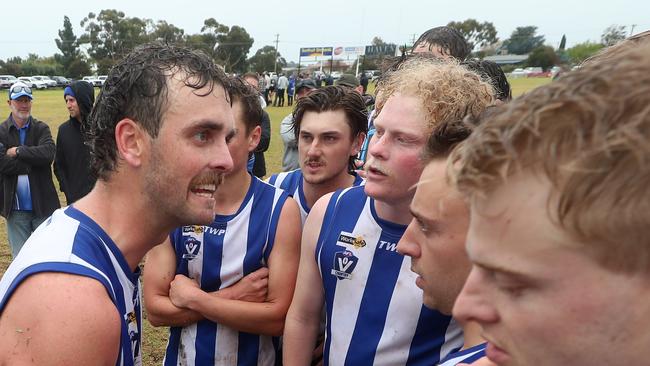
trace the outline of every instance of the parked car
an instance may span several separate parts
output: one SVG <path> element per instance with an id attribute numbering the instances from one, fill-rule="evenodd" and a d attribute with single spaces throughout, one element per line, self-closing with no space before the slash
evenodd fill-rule
<path id="1" fill-rule="evenodd" d="M 102 87 L 103 86 L 107 78 L 107 75 L 100 75 L 98 78 L 98 79 L 101 83 Z"/>
<path id="2" fill-rule="evenodd" d="M 97 77 L 93 76 L 85 76 L 81 79 L 90 83 L 94 86 L 101 86 L 102 84 L 102 83 Z"/>
<path id="3" fill-rule="evenodd" d="M 33 89 L 45 89 L 49 86 L 46 83 L 33 77 L 19 77 L 18 80 L 22 81 Z"/>
<path id="4" fill-rule="evenodd" d="M 526 77 L 527 74 L 523 68 L 516 68 L 510 73 L 510 77 L 514 78 L 525 77 Z"/>
<path id="5" fill-rule="evenodd" d="M 341 72 L 337 71 L 333 71 L 331 74 L 331 77 L 334 79 L 339 79 L 341 76 L 342 75 Z"/>
<path id="6" fill-rule="evenodd" d="M 71 81 L 68 79 L 62 76 L 54 76 L 51 78 L 55 81 L 56 81 L 58 87 L 64 87 L 70 84 Z"/>
<path id="7" fill-rule="evenodd" d="M 14 83 L 18 81 L 18 80 L 15 76 L 11 75 L 0 75 L 0 88 L 8 88 Z"/>
<path id="8" fill-rule="evenodd" d="M 38 75 L 34 75 L 36 76 L 32 76 L 32 78 L 39 80 L 45 83 L 47 87 L 56 87 L 56 81 L 53 80 L 46 76 Z"/>

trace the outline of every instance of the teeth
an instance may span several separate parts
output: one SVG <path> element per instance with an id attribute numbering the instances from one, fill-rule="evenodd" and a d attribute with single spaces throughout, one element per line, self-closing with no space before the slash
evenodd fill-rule
<path id="1" fill-rule="evenodd" d="M 200 192 L 196 192 L 195 194 L 202 197 L 211 198 L 213 197 L 212 193 L 206 193 Z"/>
<path id="2" fill-rule="evenodd" d="M 214 184 L 202 184 L 204 185 L 199 185 L 195 187 L 195 189 L 200 190 L 209 191 L 214 192 L 216 189 L 216 185 Z"/>

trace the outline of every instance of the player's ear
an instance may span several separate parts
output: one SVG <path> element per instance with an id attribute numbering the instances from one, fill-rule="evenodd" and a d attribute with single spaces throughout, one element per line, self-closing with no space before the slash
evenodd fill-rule
<path id="1" fill-rule="evenodd" d="M 248 150 L 250 151 L 254 151 L 257 147 L 259 144 L 261 137 L 261 128 L 259 125 L 254 127 L 252 131 L 249 133 L 248 140 L 249 147 Z"/>
<path id="2" fill-rule="evenodd" d="M 363 145 L 363 143 L 366 137 L 366 133 L 362 132 L 360 132 L 354 137 L 353 142 L 351 149 L 350 156 L 356 156 L 360 151 Z"/>
<path id="3" fill-rule="evenodd" d="M 125 118 L 118 122 L 115 128 L 115 138 L 117 150 L 120 158 L 124 160 L 129 166 L 138 167 L 142 164 L 142 159 L 149 144 L 149 135 L 136 122 L 129 118 Z"/>

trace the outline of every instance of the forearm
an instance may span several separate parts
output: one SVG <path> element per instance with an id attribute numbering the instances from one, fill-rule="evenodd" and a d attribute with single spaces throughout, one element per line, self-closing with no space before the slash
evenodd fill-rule
<path id="1" fill-rule="evenodd" d="M 271 301 L 263 302 L 254 302 L 234 300 L 211 294 L 202 292 L 188 300 L 187 307 L 195 311 L 211 321 L 224 325 L 242 332 L 278 336 L 282 334 L 285 317 L 288 306 L 280 303 Z"/>
<path id="2" fill-rule="evenodd" d="M 297 315 L 291 309 L 287 315 L 283 337 L 283 363 L 285 366 L 302 365 L 310 365 L 318 337 L 319 325 L 320 316 L 306 317 Z"/>
<path id="3" fill-rule="evenodd" d="M 167 296 L 157 295 L 145 301 L 147 313 L 147 317 L 149 321 L 154 327 L 165 326 L 179 326 L 183 327 L 197 322 L 205 318 L 200 313 L 184 308 L 180 308 L 174 305 Z"/>

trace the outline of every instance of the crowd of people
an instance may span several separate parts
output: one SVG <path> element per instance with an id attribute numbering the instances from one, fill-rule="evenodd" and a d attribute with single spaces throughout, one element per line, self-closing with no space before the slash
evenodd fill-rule
<path id="1" fill-rule="evenodd" d="M 558 79 L 513 100 L 508 80 L 496 63 L 468 59 L 471 49 L 458 30 L 437 26 L 422 34 L 411 51 L 385 66 L 373 96 L 367 95 L 367 79 L 345 74 L 333 85 L 323 86 L 309 78 L 250 74 L 229 77 L 207 55 L 190 49 L 156 43 L 139 46 L 113 68 L 95 103 L 92 87 L 80 80 L 62 93 L 71 118 L 59 128 L 56 145 L 47 124 L 31 116 L 32 90 L 19 82 L 9 89 L 10 116 L 0 127 L 0 163 L 2 207 L 14 259 L 0 281 L 0 364 L 68 365 L 72 364 L 141 365 L 143 307 L 152 326 L 170 327 L 163 365 L 593 365 L 644 364 L 648 356 L 650 296 L 650 247 L 648 239 L 650 196 L 650 32 L 641 33 L 605 50 Z M 284 106 L 284 94 L 293 110 L 279 125 L 284 148 L 283 171 L 267 175 L 263 154 L 272 135 L 266 105 Z M 60 209 L 50 167 L 51 163 L 68 205 Z"/>

